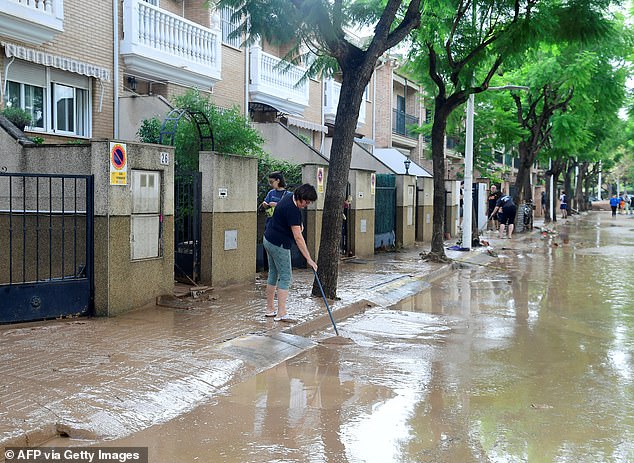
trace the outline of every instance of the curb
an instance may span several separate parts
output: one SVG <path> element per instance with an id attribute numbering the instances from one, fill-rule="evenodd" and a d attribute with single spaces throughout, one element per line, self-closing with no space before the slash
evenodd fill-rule
<path id="1" fill-rule="evenodd" d="M 448 263 L 431 272 L 404 276 L 378 286 L 374 290 L 368 297 L 339 308 L 332 310 L 333 319 L 337 322 L 365 312 L 367 309 L 379 306 L 390 306 L 429 288 L 433 282 L 448 275 L 457 268 L 458 263 Z M 282 331 L 283 332 L 300 336 L 306 336 L 318 331 L 321 331 L 333 325 L 327 312 L 311 319 L 297 324 Z"/>

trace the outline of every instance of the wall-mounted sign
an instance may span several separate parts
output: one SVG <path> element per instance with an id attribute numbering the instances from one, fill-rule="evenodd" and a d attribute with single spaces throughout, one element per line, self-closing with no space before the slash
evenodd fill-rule
<path id="1" fill-rule="evenodd" d="M 319 193 L 323 193 L 324 191 L 324 168 L 320 166 L 317 170 L 317 192 Z"/>
<path id="2" fill-rule="evenodd" d="M 110 161 L 110 185 L 127 185 L 127 158 L 126 145 L 121 143 L 110 142 L 110 151 L 109 155 Z"/>

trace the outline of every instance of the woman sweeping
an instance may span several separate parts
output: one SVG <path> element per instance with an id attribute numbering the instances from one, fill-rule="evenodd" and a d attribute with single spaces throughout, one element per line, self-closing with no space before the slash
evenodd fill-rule
<path id="1" fill-rule="evenodd" d="M 274 317 L 275 321 L 291 321 L 287 311 L 286 304 L 292 279 L 291 252 L 291 247 L 294 241 L 300 252 L 313 270 L 317 271 L 317 265 L 311 257 L 302 234 L 303 229 L 301 210 L 317 199 L 316 189 L 310 184 L 304 184 L 297 188 L 292 195 L 286 195 L 277 204 L 273 215 L 266 227 L 263 243 L 267 252 L 269 269 L 266 291 L 267 309 L 265 316 Z M 276 290 L 278 303 L 276 311 L 274 304 L 275 294 Z"/>

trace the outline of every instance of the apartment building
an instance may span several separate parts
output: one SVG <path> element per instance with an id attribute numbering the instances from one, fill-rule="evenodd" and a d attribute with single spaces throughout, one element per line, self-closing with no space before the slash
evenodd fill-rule
<path id="1" fill-rule="evenodd" d="M 27 130 L 29 136 L 41 136 L 50 141 L 62 142 L 71 139 L 86 139 L 112 136 L 114 129 L 114 100 L 116 77 L 113 64 L 113 16 L 112 5 L 108 2 L 91 2 L 89 9 L 84 2 L 67 0 L 4 0 L 0 5 L 0 98 L 3 107 L 7 106 L 23 108 L 32 115 L 32 124 Z"/>

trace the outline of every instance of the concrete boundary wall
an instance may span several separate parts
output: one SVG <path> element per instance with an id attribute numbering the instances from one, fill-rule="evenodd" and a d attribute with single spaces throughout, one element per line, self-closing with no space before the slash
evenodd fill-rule
<path id="1" fill-rule="evenodd" d="M 111 140 L 98 140 L 81 145 L 61 144 L 48 144 L 44 145 L 22 144 L 10 137 L 4 130 L 0 130 L 0 140 L 4 145 L 2 152 L 2 165 L 7 172 L 22 173 L 94 175 L 94 315 L 111 316 L 154 302 L 156 297 L 173 291 L 174 244 L 173 159 L 173 148 L 162 146 L 118 141 L 126 147 L 126 163 L 127 185 L 110 185 L 110 170 Z M 158 256 L 144 259 L 132 259 L 132 174 L 135 169 L 158 173 L 160 194 L 158 217 L 159 223 L 157 237 L 158 243 L 153 243 L 158 250 Z"/>

